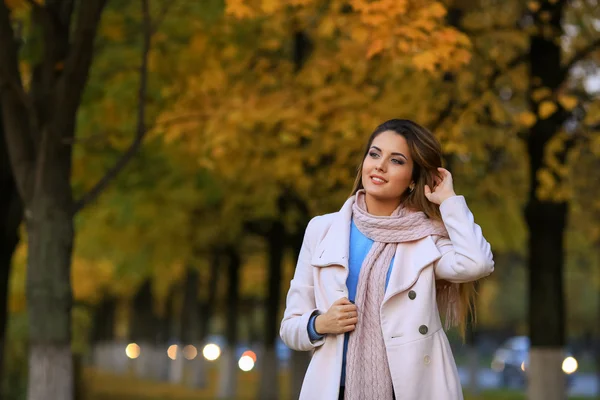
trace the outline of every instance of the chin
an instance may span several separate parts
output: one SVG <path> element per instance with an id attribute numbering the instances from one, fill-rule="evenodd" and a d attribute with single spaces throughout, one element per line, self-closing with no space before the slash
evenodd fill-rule
<path id="1" fill-rule="evenodd" d="M 379 187 L 375 185 L 369 185 L 365 187 L 365 192 L 370 196 L 380 201 L 385 201 L 385 202 L 398 199 L 401 197 L 401 193 L 390 193 L 389 188 L 385 188 Z"/>

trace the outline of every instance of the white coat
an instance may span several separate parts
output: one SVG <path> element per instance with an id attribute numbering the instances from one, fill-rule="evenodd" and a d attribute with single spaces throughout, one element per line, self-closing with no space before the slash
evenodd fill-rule
<path id="1" fill-rule="evenodd" d="M 380 312 L 381 324 L 396 400 L 456 400 L 464 398 L 456 366 L 448 340 L 442 326 L 436 300 L 435 279 L 442 279 L 452 282 L 465 282 L 477 280 L 493 272 L 494 264 L 489 243 L 485 240 L 462 196 L 454 196 L 445 200 L 439 208 L 450 239 L 429 236 L 419 240 L 398 244 L 393 267 Z M 325 313 L 334 301 L 349 295 L 347 287 L 349 244 L 353 197 L 350 197 L 339 212 L 313 218 L 308 225 L 294 275 L 287 295 L 285 311 L 279 334 L 287 346 L 298 351 L 315 351 L 305 376 L 299 400 L 337 400 L 339 395 L 343 350 L 344 335 L 326 335 L 324 339 L 311 343 L 307 329 L 309 317 L 316 310 Z"/>

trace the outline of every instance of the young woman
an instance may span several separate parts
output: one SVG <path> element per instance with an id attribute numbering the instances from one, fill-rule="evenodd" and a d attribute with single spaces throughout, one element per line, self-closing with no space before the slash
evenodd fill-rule
<path id="1" fill-rule="evenodd" d="M 464 197 L 455 195 L 451 173 L 441 167 L 441 147 L 431 132 L 410 120 L 390 120 L 377 127 L 369 139 L 356 179 L 352 195 L 338 212 L 313 218 L 308 225 L 294 276 L 288 294 L 280 334 L 287 346 L 298 351 L 314 351 L 302 388 L 300 400 L 325 400 L 455 400 L 463 398 L 459 377 L 448 340 L 443 329 L 439 310 L 444 316 L 446 327 L 457 326 L 464 332 L 465 319 L 473 303 L 473 282 L 493 272 L 494 264 L 490 247 L 468 208 Z"/>

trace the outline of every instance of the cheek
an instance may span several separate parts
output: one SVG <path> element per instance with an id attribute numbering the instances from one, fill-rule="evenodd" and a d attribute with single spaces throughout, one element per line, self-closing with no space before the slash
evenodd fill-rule
<path id="1" fill-rule="evenodd" d="M 412 172 L 410 168 L 404 167 L 398 169 L 393 175 L 392 179 L 398 184 L 407 185 L 410 183 L 411 179 Z"/>
<path id="2" fill-rule="evenodd" d="M 370 161 L 368 158 L 364 160 L 362 170 L 362 176 L 364 177 L 369 174 L 369 172 L 373 169 L 371 165 L 370 166 Z"/>

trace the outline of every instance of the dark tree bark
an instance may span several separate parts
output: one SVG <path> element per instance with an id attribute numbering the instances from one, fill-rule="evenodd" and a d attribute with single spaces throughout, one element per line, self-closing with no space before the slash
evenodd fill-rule
<path id="1" fill-rule="evenodd" d="M 266 400 L 277 399 L 279 395 L 278 374 L 278 362 L 275 350 L 275 343 L 279 326 L 279 309 L 280 303 L 282 266 L 285 244 L 285 232 L 283 224 L 277 221 L 272 224 L 266 237 L 268 244 L 268 275 L 267 298 L 265 317 L 264 323 L 263 360 L 261 364 L 261 378 L 258 398 Z"/>
<path id="2" fill-rule="evenodd" d="M 196 296 L 196 306 L 193 311 L 196 315 L 198 327 L 194 336 L 190 338 L 190 342 L 197 346 L 198 354 L 189 367 L 191 378 L 187 381 L 191 387 L 198 388 L 204 388 L 208 386 L 207 362 L 202 354 L 203 346 L 207 344 L 207 338 L 210 328 L 210 324 L 215 307 L 217 294 L 221 256 L 220 250 L 215 249 L 211 251 L 210 258 L 209 275 L 205 283 L 198 282 L 198 286 L 205 288 L 207 292 L 207 298 L 203 301 L 199 301 Z"/>
<path id="3" fill-rule="evenodd" d="M 225 252 L 227 263 L 228 282 L 226 296 L 226 326 L 225 330 L 226 342 L 226 348 L 223 355 L 221 373 L 222 371 L 219 394 L 219 398 L 235 398 L 237 386 L 236 383 L 237 361 L 235 352 L 238 338 L 238 314 L 240 293 L 239 290 L 239 280 L 241 261 L 238 250 L 232 247 L 228 247 Z"/>
<path id="4" fill-rule="evenodd" d="M 8 159 L 7 151 L 3 133 L 3 126 L 0 115 L 0 229 L 1 234 L 0 239 L 0 382 L 2 382 L 3 376 L 4 354 L 7 322 L 8 316 L 8 305 L 9 283 L 12 256 L 19 241 L 19 227 L 21 223 L 23 214 L 22 206 L 13 177 L 11 168 Z"/>
<path id="5" fill-rule="evenodd" d="M 158 344 L 166 335 L 163 333 L 165 325 L 163 319 L 156 315 L 154 311 L 154 302 L 151 287 L 151 281 L 147 280 L 141 285 L 133 299 L 132 305 L 131 320 L 129 334 L 131 342 L 146 343 L 154 345 Z"/>
<path id="6" fill-rule="evenodd" d="M 565 342 L 565 319 L 563 273 L 564 259 L 564 235 L 567 222 L 568 206 L 567 202 L 541 198 L 537 195 L 540 184 L 537 177 L 540 170 L 547 166 L 544 157 L 546 146 L 550 140 L 558 134 L 569 114 L 559 106 L 558 110 L 548 118 L 538 118 L 537 122 L 530 128 L 527 139 L 530 168 L 530 187 L 528 199 L 525 209 L 525 218 L 529 232 L 528 246 L 529 250 L 529 322 L 531 342 L 529 384 L 529 399 L 557 400 L 566 398 L 564 379 L 561 367 Z M 562 85 L 566 77 L 561 65 L 561 48 L 557 40 L 562 32 L 561 22 L 566 1 L 559 1 L 554 3 L 546 2 L 538 12 L 533 15 L 539 33 L 530 37 L 529 65 L 530 81 L 530 110 L 539 110 L 540 100 L 535 100 L 531 95 L 537 88 L 546 87 L 556 91 Z M 543 22 L 540 15 L 544 12 L 550 13 L 552 19 L 547 23 Z M 567 145 L 560 156 L 565 161 L 570 146 Z M 553 29 L 554 35 L 542 35 L 549 28 Z"/>
<path id="7" fill-rule="evenodd" d="M 221 253 L 218 249 L 211 252 L 210 267 L 208 282 L 208 295 L 206 301 L 199 306 L 200 317 L 199 338 L 201 343 L 204 343 L 210 331 L 210 324 L 216 306 L 218 283 L 220 276 L 219 272 L 221 265 Z"/>
<path id="8" fill-rule="evenodd" d="M 106 296 L 96 307 L 94 311 L 94 319 L 91 336 L 92 343 L 106 342 L 114 340 L 115 325 L 117 306 L 117 299 L 111 296 Z"/>
<path id="9" fill-rule="evenodd" d="M 197 270 L 192 268 L 188 268 L 183 286 L 184 289 L 182 309 L 180 321 L 181 321 L 181 343 L 183 346 L 195 343 L 199 335 L 199 316 L 197 311 L 198 305 L 198 296 L 199 274 Z"/>

